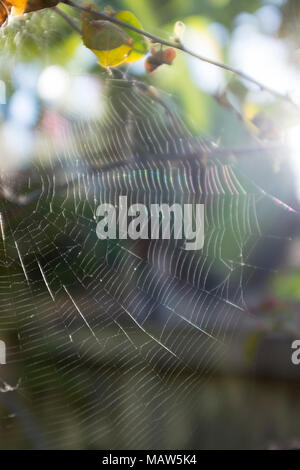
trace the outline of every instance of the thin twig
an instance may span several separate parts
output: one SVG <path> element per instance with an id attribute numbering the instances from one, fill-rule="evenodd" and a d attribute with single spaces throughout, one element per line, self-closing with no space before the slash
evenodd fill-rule
<path id="1" fill-rule="evenodd" d="M 82 32 L 80 29 L 70 17 L 57 7 L 55 6 L 54 8 L 53 6 L 53 10 L 59 15 L 70 25 L 72 29 L 74 29 L 77 33 L 82 34 Z"/>
<path id="2" fill-rule="evenodd" d="M 260 90 L 265 91 L 279 98 L 288 102 L 299 109 L 300 107 L 292 100 L 288 94 L 283 94 L 267 86 L 245 73 L 235 68 L 223 63 L 210 59 L 188 49 L 179 42 L 173 42 L 165 40 L 148 32 L 129 24 L 114 17 L 85 6 L 80 5 L 71 0 L 62 0 L 62 2 L 76 9 L 87 12 L 92 13 L 102 19 L 109 21 L 122 27 L 125 27 L 146 37 L 152 41 L 181 51 L 202 61 L 223 69 L 241 77 L 241 78 L 258 86 Z"/>

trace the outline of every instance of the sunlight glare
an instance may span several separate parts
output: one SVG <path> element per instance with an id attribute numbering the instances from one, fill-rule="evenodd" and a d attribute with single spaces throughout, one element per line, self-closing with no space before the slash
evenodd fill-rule
<path id="1" fill-rule="evenodd" d="M 38 90 L 40 97 L 46 101 L 55 102 L 62 98 L 64 94 L 68 88 L 69 84 L 69 76 L 67 72 L 61 67 L 57 66 L 48 66 L 41 74 L 38 83 Z"/>
<path id="2" fill-rule="evenodd" d="M 296 188 L 298 199 L 300 199 L 300 125 L 291 128 L 288 133 L 287 140 L 290 150 L 290 156 L 292 168 L 295 174 Z"/>

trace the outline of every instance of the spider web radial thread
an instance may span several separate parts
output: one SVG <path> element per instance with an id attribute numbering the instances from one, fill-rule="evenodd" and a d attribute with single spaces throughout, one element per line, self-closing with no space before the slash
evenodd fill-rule
<path id="1" fill-rule="evenodd" d="M 260 205 L 274 203 L 239 172 L 238 168 L 213 157 L 217 146 L 206 140 L 192 137 L 178 116 L 161 100 L 150 95 L 147 88 L 133 80 L 107 80 L 103 96 L 106 111 L 98 122 L 66 122 L 63 151 L 58 153 L 55 144 L 45 140 L 43 157 L 38 156 L 31 168 L 12 179 L 2 175 L 0 258 L 0 329 L 8 345 L 7 360 L 10 380 L 20 384 L 13 393 L 16 403 L 25 407 L 31 418 L 26 432 L 35 436 L 37 428 L 42 440 L 29 446 L 57 448 L 156 448 L 168 446 L 163 429 L 179 421 L 182 400 L 188 400 L 190 394 L 217 366 L 224 354 L 238 323 L 247 313 L 243 291 L 254 268 L 248 261 L 252 251 L 264 233 Z M 127 196 L 129 203 L 205 204 L 205 241 L 202 251 L 185 251 L 182 240 L 98 240 L 96 233 L 96 209 L 102 202 L 118 205 L 120 195 Z M 2 419 L 6 420 L 9 404 L 3 401 Z M 20 417 L 17 412 L 12 420 L 16 427 Z"/>

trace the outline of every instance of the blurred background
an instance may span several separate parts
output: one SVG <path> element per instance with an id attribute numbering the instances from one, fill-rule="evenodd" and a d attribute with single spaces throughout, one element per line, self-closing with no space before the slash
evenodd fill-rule
<path id="1" fill-rule="evenodd" d="M 269 237 L 261 236 L 251 256 L 251 275 L 240 281 L 247 312 L 237 328 L 229 350 L 211 376 L 203 378 L 197 366 L 197 355 L 192 354 L 188 368 L 172 374 L 168 360 L 157 356 L 150 350 L 146 359 L 160 376 L 161 383 L 155 389 L 156 375 L 144 365 L 132 359 L 128 364 L 119 360 L 118 337 L 99 358 L 95 344 L 90 346 L 85 337 L 79 339 L 75 368 L 68 378 L 66 370 L 70 353 L 50 343 L 45 318 L 37 320 L 34 305 L 46 313 L 51 310 L 40 291 L 35 289 L 37 278 L 34 268 L 30 268 L 34 255 L 32 247 L 23 247 L 30 280 L 20 280 L 13 259 L 20 259 L 13 235 L 11 245 L 0 247 L 3 259 L 7 248 L 9 263 L 1 261 L 1 311 L 0 336 L 9 346 L 7 364 L 0 366 L 0 449 L 33 448 L 136 448 L 207 449 L 300 448 L 300 365 L 294 365 L 291 360 L 293 339 L 300 339 L 300 234 L 299 209 L 300 187 L 300 108 L 224 71 L 179 52 L 173 66 L 164 65 L 152 74 L 145 73 L 145 58 L 121 69 L 126 78 L 134 79 L 155 87 L 161 100 L 177 113 L 185 125 L 191 139 L 202 137 L 228 151 L 229 161 L 265 192 L 272 208 L 260 210 Z M 85 152 L 82 124 L 98 121 L 105 115 L 107 96 L 104 92 L 109 74 L 97 64 L 97 57 L 83 45 L 80 38 L 60 16 L 50 9 L 10 20 L 8 25 L 0 30 L 0 134 L 1 210 L 12 211 L 12 235 L 24 223 L 31 230 L 32 206 L 13 210 L 16 194 L 34 194 L 35 179 L 27 176 L 32 170 L 42 172 L 51 161 L 60 163 L 60 154 L 72 153 L 72 144 L 66 138 L 72 128 L 72 138 L 82 140 L 81 154 Z M 296 0 L 119 0 L 108 4 L 116 10 L 131 10 L 146 30 L 167 40 L 171 38 L 176 20 L 185 23 L 184 46 L 202 55 L 235 67 L 300 105 L 300 3 Z M 67 232 L 67 222 L 51 213 L 57 233 L 47 224 L 32 228 L 43 230 L 64 249 L 68 249 L 68 242 L 58 240 L 60 230 Z M 32 349 L 21 346 L 39 334 L 39 327 L 43 332 L 43 346 L 36 357 Z M 58 270 L 54 255 L 42 248 L 41 257 L 47 269 Z M 100 327 L 99 336 L 106 346 L 114 336 Z M 77 21 L 78 13 L 65 5 L 59 7 Z M 47 207 L 33 203 L 35 212 L 46 215 Z M 146 381 L 147 395 L 137 392 L 140 381 Z M 57 312 L 66 308 L 63 299 L 58 301 Z M 30 296 L 22 284 L 32 282 Z M 78 146 L 74 155 L 72 172 L 77 164 Z M 185 388 L 189 389 L 189 400 L 181 398 Z M 51 380 L 43 381 L 49 367 Z M 81 251 L 88 253 L 89 246 L 83 243 Z M 164 367 L 173 378 L 165 379 Z M 96 2 L 102 10 L 108 3 Z M 105 376 L 115 376 L 118 385 Z M 83 306 L 90 301 L 88 297 L 83 297 Z M 63 204 L 64 195 L 56 203 Z M 77 381 L 85 385 L 77 389 Z"/>

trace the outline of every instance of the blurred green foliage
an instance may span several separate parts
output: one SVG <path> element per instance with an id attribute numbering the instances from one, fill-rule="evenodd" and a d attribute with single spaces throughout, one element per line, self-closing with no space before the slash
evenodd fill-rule
<path id="1" fill-rule="evenodd" d="M 272 285 L 272 289 L 277 298 L 284 300 L 300 302 L 300 274 L 299 270 L 294 270 L 290 272 L 282 272 L 280 275 L 276 276 Z"/>
<path id="2" fill-rule="evenodd" d="M 222 26 L 224 35 L 228 37 L 222 43 L 216 35 L 211 37 L 220 53 L 220 60 L 228 61 L 228 49 L 231 43 L 231 34 L 235 28 L 237 16 L 243 13 L 255 13 L 259 8 L 268 3 L 261 0 L 241 0 L 237 1 L 229 0 L 187 0 L 183 2 L 179 0 L 111 0 L 107 2 L 97 2 L 100 10 L 109 4 L 116 11 L 125 9 L 133 12 L 142 23 L 145 29 L 166 39 L 170 39 L 175 22 L 179 20 L 199 30 L 199 41 L 201 41 L 201 31 L 207 33 L 207 29 L 212 25 L 218 24 Z M 65 65 L 71 60 L 80 43 L 80 39 L 67 23 L 52 10 L 47 10 L 28 15 L 20 19 L 16 19 L 7 27 L 2 29 L 0 39 L 0 78 L 7 82 L 17 61 L 29 61 L 43 65 L 56 64 Z M 163 67 L 151 76 L 143 78 L 172 95 L 177 101 L 190 128 L 195 132 L 210 132 L 215 135 L 221 131 L 226 135 L 226 130 L 231 127 L 237 125 L 235 117 L 226 112 L 216 105 L 213 98 L 196 86 L 190 70 L 189 58 L 179 53 L 177 59 L 172 67 Z M 284 35 L 294 8 L 294 1 L 289 1 L 281 8 L 284 14 L 282 30 Z M 59 6 L 79 24 L 77 12 L 64 5 Z M 93 72 L 100 73 L 99 67 L 95 65 Z M 241 137 L 244 138 L 242 126 L 240 126 Z"/>

